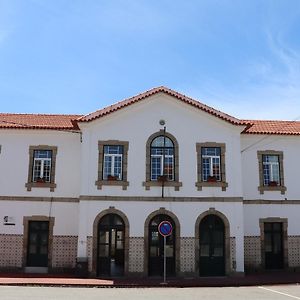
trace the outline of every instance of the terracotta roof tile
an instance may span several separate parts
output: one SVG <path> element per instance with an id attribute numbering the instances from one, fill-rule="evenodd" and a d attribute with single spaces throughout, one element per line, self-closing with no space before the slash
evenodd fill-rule
<path id="1" fill-rule="evenodd" d="M 125 107 L 148 98 L 153 95 L 160 93 L 164 93 L 174 97 L 201 110 L 204 111 L 221 119 L 236 125 L 246 125 L 246 124 L 235 118 L 227 114 L 217 110 L 204 104 L 184 95 L 177 92 L 168 88 L 161 86 L 162 87 L 157 87 L 135 96 L 124 100 L 117 103 L 84 116 L 78 119 L 78 122 L 88 122 L 104 116 Z"/>
<path id="2" fill-rule="evenodd" d="M 286 121 L 266 120 L 244 120 L 242 121 L 252 124 L 246 128 L 242 133 L 247 134 L 267 134 L 288 135 L 300 135 L 300 122 L 298 121 Z"/>
<path id="3" fill-rule="evenodd" d="M 0 113 L 0 129 L 12 128 L 19 129 L 41 129 L 64 130 L 79 130 L 76 120 L 82 115 L 61 115 L 39 114 L 20 114 Z"/>
<path id="4" fill-rule="evenodd" d="M 160 93 L 164 93 L 174 97 L 188 104 L 223 120 L 235 125 L 242 125 L 247 126 L 242 133 L 245 134 L 264 134 L 287 135 L 300 135 L 300 121 L 286 121 L 264 120 L 240 120 L 186 96 L 163 86 L 155 88 L 102 109 L 84 116 L 80 115 L 65 115 L 43 114 L 18 114 L 0 113 L 0 129 L 12 128 L 19 129 L 38 129 L 61 130 L 79 130 L 78 122 L 88 122 L 107 115 L 113 112 L 148 98 L 153 95 Z"/>

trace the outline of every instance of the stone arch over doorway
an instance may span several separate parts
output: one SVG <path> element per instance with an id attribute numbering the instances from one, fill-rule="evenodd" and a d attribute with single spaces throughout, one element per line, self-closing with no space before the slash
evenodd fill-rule
<path id="1" fill-rule="evenodd" d="M 206 211 L 199 215 L 196 221 L 195 226 L 195 274 L 199 274 L 199 263 L 200 259 L 199 252 L 199 247 L 200 241 L 199 237 L 200 233 L 200 224 L 203 219 L 207 216 L 212 215 L 214 215 L 218 217 L 223 221 L 224 225 L 225 243 L 224 241 L 225 253 L 225 274 L 228 275 L 231 273 L 231 262 L 230 241 L 230 225 L 228 220 L 226 216 L 222 213 L 218 211 L 213 208 L 211 208 L 207 211 Z"/>
<path id="2" fill-rule="evenodd" d="M 99 222 L 102 218 L 103 217 L 110 214 L 115 214 L 122 218 L 125 227 L 124 248 L 124 276 L 128 275 L 129 263 L 129 222 L 127 216 L 121 211 L 112 207 L 109 208 L 105 210 L 104 210 L 97 215 L 93 223 L 93 239 L 92 243 L 93 247 L 92 254 L 92 275 L 96 277 L 97 271 L 97 254 L 98 230 L 98 226 Z"/>
<path id="3" fill-rule="evenodd" d="M 148 269 L 149 248 L 149 226 L 151 221 L 155 216 L 160 215 L 166 215 L 170 217 L 174 221 L 175 227 L 175 269 L 176 275 L 180 275 L 180 223 L 176 215 L 170 211 L 169 211 L 164 208 L 160 208 L 160 209 L 155 211 L 148 215 L 148 216 L 145 221 L 144 228 L 144 276 L 148 276 L 149 267 Z"/>

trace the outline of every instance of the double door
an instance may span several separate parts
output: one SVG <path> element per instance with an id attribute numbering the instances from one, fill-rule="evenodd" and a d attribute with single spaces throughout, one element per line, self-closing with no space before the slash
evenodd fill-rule
<path id="1" fill-rule="evenodd" d="M 98 248 L 97 271 L 97 276 L 109 276 L 116 277 L 124 275 L 124 226 L 123 222 L 119 216 L 115 215 L 108 215 L 99 223 L 98 230 Z"/>
<path id="2" fill-rule="evenodd" d="M 27 259 L 27 266 L 34 267 L 48 267 L 48 254 L 49 232 L 49 221 L 29 221 L 28 232 L 28 236 Z"/>
<path id="3" fill-rule="evenodd" d="M 208 215 L 201 221 L 199 231 L 200 234 L 199 239 L 200 244 L 199 251 L 199 276 L 225 276 L 225 252 L 224 248 L 225 244 L 225 237 L 224 224 L 222 220 L 217 216 L 213 215 Z"/>
<path id="4" fill-rule="evenodd" d="M 148 264 L 149 276 L 163 276 L 164 268 L 164 250 L 166 253 L 166 272 L 167 276 L 175 276 L 175 225 L 173 221 L 169 216 L 165 215 L 159 215 L 150 220 L 149 231 L 149 253 Z M 173 230 L 171 235 L 166 237 L 166 247 L 164 247 L 164 238 L 158 231 L 158 225 L 163 221 L 168 221 L 172 224 Z"/>
<path id="5" fill-rule="evenodd" d="M 266 269 L 279 269 L 283 268 L 284 265 L 283 260 L 284 255 L 283 254 L 283 242 L 282 223 L 278 222 L 274 222 L 272 223 L 264 223 L 264 236 L 265 258 L 265 265 Z"/>

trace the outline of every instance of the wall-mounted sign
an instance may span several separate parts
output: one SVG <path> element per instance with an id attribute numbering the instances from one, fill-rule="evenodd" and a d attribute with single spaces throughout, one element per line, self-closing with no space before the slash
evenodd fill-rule
<path id="1" fill-rule="evenodd" d="M 6 225 L 15 225 L 15 218 L 11 216 L 4 216 L 3 220 L 3 224 Z"/>

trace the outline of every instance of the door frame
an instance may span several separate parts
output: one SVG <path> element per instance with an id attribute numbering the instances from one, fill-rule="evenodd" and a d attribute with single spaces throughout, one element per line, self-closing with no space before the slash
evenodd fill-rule
<path id="1" fill-rule="evenodd" d="M 282 237 L 283 257 L 283 269 L 287 269 L 288 267 L 288 236 L 287 232 L 288 224 L 288 218 L 270 217 L 268 218 L 260 218 L 259 221 L 260 232 L 261 250 L 261 266 L 264 271 L 266 269 L 265 262 L 265 246 L 264 227 L 264 223 L 282 223 Z"/>
<path id="2" fill-rule="evenodd" d="M 48 268 L 51 269 L 52 267 L 53 244 L 53 229 L 55 221 L 55 217 L 42 216 L 36 215 L 38 216 L 24 216 L 23 219 L 23 225 L 24 229 L 23 234 L 23 241 L 22 262 L 22 266 L 24 269 L 27 265 L 27 254 L 28 248 L 29 228 L 29 221 L 48 221 L 49 223 L 48 247 Z"/>
<path id="3" fill-rule="evenodd" d="M 91 272 L 92 276 L 96 277 L 97 275 L 97 258 L 98 236 L 98 225 L 101 218 L 108 214 L 115 214 L 122 218 L 122 219 L 124 223 L 124 276 L 127 276 L 129 272 L 129 223 L 128 219 L 124 213 L 119 210 L 115 209 L 114 207 L 110 207 L 109 209 L 104 210 L 98 214 L 95 218 L 93 225 L 92 257 L 92 268 Z"/>
<path id="4" fill-rule="evenodd" d="M 200 224 L 203 219 L 204 218 L 209 215 L 215 215 L 221 219 L 223 221 L 224 225 L 224 235 L 225 233 L 224 242 L 224 249 L 225 255 L 224 253 L 225 265 L 225 275 L 230 275 L 230 273 L 232 273 L 231 259 L 230 242 L 230 225 L 228 220 L 226 216 L 213 208 L 211 208 L 207 211 L 206 211 L 199 215 L 196 221 L 195 226 L 195 275 L 199 277 L 199 273 L 200 251 L 200 241 L 199 237 L 200 233 Z"/>
<path id="5" fill-rule="evenodd" d="M 180 274 L 180 224 L 178 219 L 176 215 L 169 211 L 164 208 L 160 208 L 160 209 L 155 211 L 148 215 L 148 216 L 145 221 L 144 228 L 144 276 L 149 276 L 148 271 L 149 271 L 148 267 L 149 255 L 149 225 L 151 220 L 157 215 L 166 215 L 172 218 L 176 228 L 175 233 L 175 276 L 181 275 Z"/>

